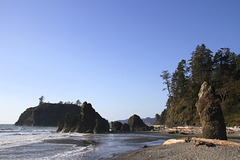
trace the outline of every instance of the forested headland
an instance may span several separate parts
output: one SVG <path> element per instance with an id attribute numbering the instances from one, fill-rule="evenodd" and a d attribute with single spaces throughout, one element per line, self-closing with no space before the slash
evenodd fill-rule
<path id="1" fill-rule="evenodd" d="M 169 73 L 168 69 L 162 72 L 160 76 L 162 78 L 168 92 L 168 99 L 166 103 L 166 108 L 162 111 L 161 115 L 157 114 L 156 115 L 157 120 L 154 124 L 164 124 L 171 127 L 181 125 L 200 125 L 199 115 L 198 115 L 195 104 L 198 99 L 198 93 L 202 83 L 205 81 L 207 82 L 214 88 L 215 92 L 218 96 L 224 116 L 226 125 L 229 126 L 233 126 L 240 125 L 240 55 L 233 52 L 228 48 L 223 48 L 219 49 L 215 54 L 203 44 L 197 46 L 195 51 L 193 51 L 189 60 L 181 60 L 178 65 L 174 73 Z"/>

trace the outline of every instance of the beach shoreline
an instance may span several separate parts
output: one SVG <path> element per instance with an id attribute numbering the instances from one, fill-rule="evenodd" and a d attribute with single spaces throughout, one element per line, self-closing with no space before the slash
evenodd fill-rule
<path id="1" fill-rule="evenodd" d="M 144 148 L 137 150 L 124 153 L 115 155 L 113 155 L 106 159 L 113 160 L 124 160 L 129 159 L 134 160 L 157 159 L 192 159 L 217 159 L 215 160 L 224 159 L 231 159 L 235 160 L 240 159 L 240 148 L 221 146 L 208 147 L 204 145 L 199 146 L 195 147 L 195 142 L 192 142 L 188 143 L 178 143 L 165 146 L 161 145 L 154 146 L 150 147 L 145 146 Z M 155 132 L 149 131 L 151 132 L 138 132 L 135 134 L 148 134 L 152 135 L 161 136 L 166 140 L 171 139 L 190 139 L 193 137 L 200 137 L 200 133 L 196 133 L 187 135 L 179 134 L 170 134 L 166 132 Z M 240 143 L 240 131 L 239 131 L 232 134 L 228 134 L 228 141 L 236 142 Z"/>

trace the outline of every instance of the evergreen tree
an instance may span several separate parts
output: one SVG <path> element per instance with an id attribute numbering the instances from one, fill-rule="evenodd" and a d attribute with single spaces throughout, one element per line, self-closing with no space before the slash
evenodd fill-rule
<path id="1" fill-rule="evenodd" d="M 164 82 L 162 83 L 167 85 L 167 88 L 162 89 L 165 90 L 167 89 L 169 94 L 168 95 L 170 98 L 172 94 L 171 91 L 171 81 L 170 83 L 171 79 L 171 75 L 168 70 L 165 70 L 165 72 L 164 70 L 160 76 L 160 78 L 161 76 L 164 81 Z"/>
<path id="2" fill-rule="evenodd" d="M 172 82 L 172 91 L 174 96 L 172 97 L 176 98 L 179 98 L 184 97 L 184 96 L 186 92 L 187 86 L 187 75 L 188 69 L 187 65 L 186 60 L 181 60 L 183 61 L 179 62 L 177 69 L 173 75 Z"/>
<path id="3" fill-rule="evenodd" d="M 82 104 L 80 100 L 77 100 L 75 104 L 79 106 L 81 106 L 81 104 Z"/>
<path id="4" fill-rule="evenodd" d="M 173 74 L 171 74 L 167 71 L 163 71 L 161 76 L 165 82 L 163 83 L 167 85 L 168 95 L 169 97 L 166 103 L 166 108 L 160 115 L 156 115 L 158 125 L 159 124 L 165 124 L 169 126 L 184 125 L 182 124 L 199 125 L 199 117 L 196 111 L 195 103 L 198 99 L 198 94 L 201 84 L 205 81 L 209 82 L 213 87 L 220 98 L 221 102 L 221 107 L 224 113 L 224 117 L 228 126 L 236 125 L 240 125 L 239 116 L 240 118 L 240 55 L 238 55 L 233 52 L 231 52 L 229 48 L 222 48 L 216 52 L 214 56 L 212 55 L 212 51 L 203 44 L 197 46 L 195 51 L 192 52 L 191 58 L 187 64 L 185 60 L 179 61 L 177 68 Z"/>
<path id="5" fill-rule="evenodd" d="M 200 47 L 199 44 L 196 48 L 196 51 L 192 52 L 192 56 L 190 60 L 190 65 L 192 80 L 194 84 L 201 84 L 205 81 L 210 82 L 212 71 L 212 64 L 213 66 L 212 57 L 212 52 L 209 48 L 208 50 L 204 44 L 203 43 Z"/>
<path id="6" fill-rule="evenodd" d="M 45 98 L 43 97 L 45 96 L 41 96 L 39 99 L 39 105 L 41 105 L 45 102 L 43 102 Z"/>

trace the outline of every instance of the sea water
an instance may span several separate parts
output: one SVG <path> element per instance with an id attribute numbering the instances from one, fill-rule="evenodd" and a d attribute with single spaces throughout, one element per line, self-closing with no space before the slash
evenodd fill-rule
<path id="1" fill-rule="evenodd" d="M 0 159 L 84 159 L 102 159 L 107 158 L 113 155 L 123 153 L 128 151 L 140 149 L 146 145 L 147 146 L 160 145 L 164 142 L 163 137 L 151 135 L 139 134 L 93 134 L 71 133 L 56 133 L 56 127 L 31 127 L 8 125 L 0 124 Z"/>

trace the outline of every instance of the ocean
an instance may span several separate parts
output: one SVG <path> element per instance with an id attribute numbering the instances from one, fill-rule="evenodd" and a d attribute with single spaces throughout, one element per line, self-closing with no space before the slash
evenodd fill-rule
<path id="1" fill-rule="evenodd" d="M 72 133 L 56 133 L 56 127 L 34 127 L 16 126 L 7 124 L 0 124 L 0 159 L 42 159 L 76 159 L 87 160 L 104 159 L 112 156 L 113 155 L 123 153 L 128 151 L 135 150 L 142 148 L 146 145 L 147 146 L 161 145 L 165 140 L 160 136 L 141 134 L 94 134 Z"/>

